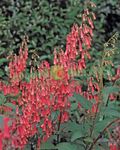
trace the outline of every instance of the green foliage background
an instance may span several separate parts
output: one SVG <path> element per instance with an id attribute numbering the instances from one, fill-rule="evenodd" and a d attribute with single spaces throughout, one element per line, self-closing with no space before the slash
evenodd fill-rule
<path id="1" fill-rule="evenodd" d="M 81 24 L 81 14 L 84 8 L 84 0 L 19 0 L 1 0 L 0 5 L 0 58 L 5 58 L 13 51 L 17 54 L 22 40 L 22 39 L 25 34 L 29 36 L 29 61 L 34 58 L 36 58 L 38 63 L 39 62 L 44 59 L 47 59 L 52 65 L 53 51 L 55 47 L 61 48 L 65 48 L 66 35 L 70 32 L 70 27 L 75 23 Z M 100 53 L 103 48 L 103 43 L 109 39 L 116 31 L 119 32 L 120 30 L 120 4 L 119 0 L 106 0 L 108 1 L 100 0 L 94 0 L 97 6 L 96 12 L 97 19 L 95 23 L 95 27 L 93 43 L 93 47 L 91 52 L 94 58 L 95 59 L 99 59 Z M 0 64 L 1 68 L 0 72 L 0 76 L 4 76 L 3 68 L 6 66 L 6 61 L 2 59 Z M 116 59 L 119 64 L 119 55 L 117 55 Z M 7 70 L 9 69 L 5 68 L 7 72 Z"/>

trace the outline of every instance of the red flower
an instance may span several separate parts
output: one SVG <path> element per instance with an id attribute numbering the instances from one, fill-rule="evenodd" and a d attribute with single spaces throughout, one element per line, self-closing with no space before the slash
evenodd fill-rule
<path id="1" fill-rule="evenodd" d="M 2 132 L 0 132 L 0 150 L 2 150 L 2 142 L 3 136 Z"/>
<path id="2" fill-rule="evenodd" d="M 9 126 L 8 125 L 9 119 L 10 118 L 6 117 L 4 119 L 4 138 L 10 138 Z"/>
<path id="3" fill-rule="evenodd" d="M 111 150 L 118 150 L 117 147 L 118 146 L 114 143 L 110 143 L 109 147 L 110 149 Z"/>

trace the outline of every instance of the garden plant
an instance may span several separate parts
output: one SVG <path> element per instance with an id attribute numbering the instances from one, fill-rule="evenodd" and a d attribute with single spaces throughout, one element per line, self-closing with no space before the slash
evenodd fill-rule
<path id="1" fill-rule="evenodd" d="M 73 24 L 70 32 L 66 38 L 66 45 L 65 49 L 58 49 L 58 47 L 54 47 L 53 58 L 53 62 L 49 63 L 47 60 L 41 61 L 36 66 L 36 57 L 35 57 L 28 61 L 29 55 L 28 42 L 30 42 L 26 34 L 21 45 L 18 54 L 11 53 L 6 59 L 1 57 L 0 62 L 1 67 L 5 63 L 9 65 L 5 69 L 7 76 L 8 77 L 0 79 L 0 150 L 76 150 L 120 150 L 120 64 L 114 64 L 114 57 L 118 54 L 119 50 L 116 46 L 119 34 L 117 32 L 103 44 L 104 49 L 99 52 L 99 60 L 92 57 L 92 39 L 94 39 L 94 23 L 96 16 L 94 13 L 94 9 L 96 9 L 96 5 L 90 1 L 86 1 L 84 4 L 84 10 L 81 16 L 81 25 Z"/>

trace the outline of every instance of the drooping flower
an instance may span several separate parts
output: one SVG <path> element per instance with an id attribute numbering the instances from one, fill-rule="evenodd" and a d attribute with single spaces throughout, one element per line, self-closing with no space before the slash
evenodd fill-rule
<path id="1" fill-rule="evenodd" d="M 110 143 L 109 146 L 110 150 L 118 150 L 117 147 L 116 143 Z"/>
<path id="2" fill-rule="evenodd" d="M 9 119 L 10 118 L 6 117 L 4 119 L 4 130 L 3 134 L 4 132 L 3 137 L 9 139 L 10 137 L 9 124 L 8 126 Z"/>
<path id="3" fill-rule="evenodd" d="M 2 144 L 3 146 L 2 142 L 3 138 L 3 134 L 0 130 L 0 150 L 2 150 Z"/>

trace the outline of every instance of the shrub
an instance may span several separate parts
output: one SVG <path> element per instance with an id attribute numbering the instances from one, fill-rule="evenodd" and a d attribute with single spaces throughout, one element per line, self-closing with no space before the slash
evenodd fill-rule
<path id="1" fill-rule="evenodd" d="M 91 9 L 96 5 L 92 2 L 86 2 L 85 5 L 87 6 L 83 12 L 82 17 L 81 25 L 74 24 L 66 39 L 66 46 L 65 50 L 59 49 L 61 50 L 54 49 L 53 65 L 51 66 L 48 61 L 42 61 L 38 67 L 30 65 L 30 71 L 27 71 L 28 49 L 27 45 L 28 37 L 24 38 L 17 56 L 15 53 L 8 57 L 9 59 L 9 81 L 2 80 L 0 81 L 1 111 L 0 148 L 7 149 L 56 149 L 60 150 L 75 149 L 87 150 L 98 149 L 106 149 L 115 150 L 119 149 L 119 143 L 120 139 L 119 134 L 120 115 L 119 106 L 120 105 L 119 98 L 120 84 L 119 86 L 120 72 L 120 67 L 115 68 L 112 60 L 116 50 L 115 45 L 118 37 L 118 33 L 114 34 L 104 45 L 104 49 L 99 60 L 95 61 L 89 65 L 89 63 L 92 59 L 89 51 L 91 47 L 94 25 L 93 20 L 96 19 L 95 15 Z M 105 78 L 107 81 L 103 82 Z"/>

